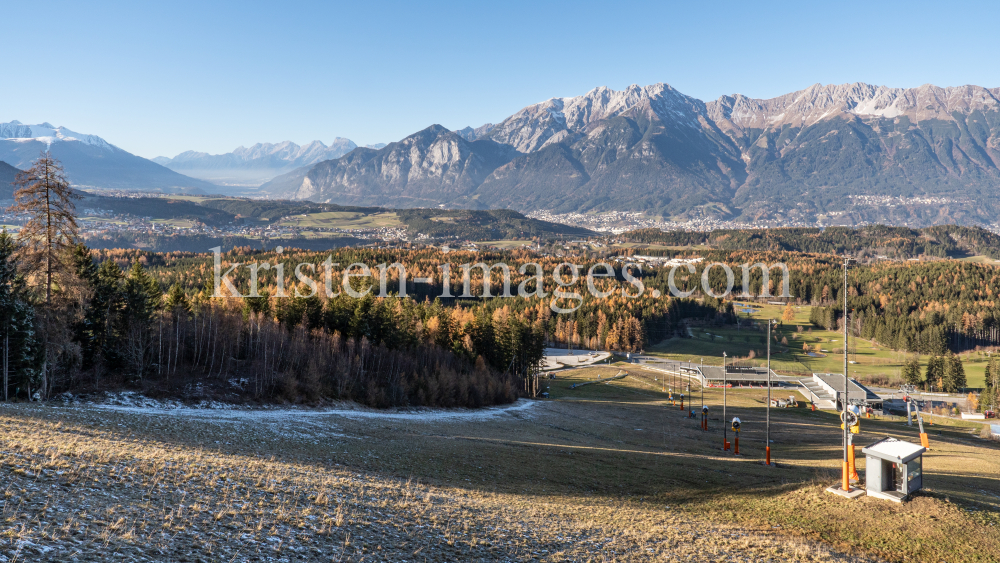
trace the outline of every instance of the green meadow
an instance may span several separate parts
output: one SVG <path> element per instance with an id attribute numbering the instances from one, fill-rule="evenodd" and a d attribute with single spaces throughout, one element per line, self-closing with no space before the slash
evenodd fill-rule
<path id="1" fill-rule="evenodd" d="M 771 365 L 775 371 L 792 375 L 822 372 L 843 373 L 843 334 L 814 327 L 809 321 L 811 306 L 793 306 L 794 318 L 790 323 L 781 321 L 784 305 L 754 305 L 754 313 L 740 313 L 740 317 L 749 317 L 762 322 L 776 318 L 780 324 L 773 330 L 778 339 L 771 344 Z M 727 354 L 728 360 L 763 365 L 766 360 L 767 339 L 765 330 L 729 327 L 699 326 L 692 324 L 690 328 L 691 337 L 669 339 L 648 347 L 645 351 L 651 355 L 677 360 L 698 362 L 702 360 L 708 365 L 721 365 L 723 351 Z M 863 380 L 885 382 L 891 385 L 897 384 L 903 365 L 913 354 L 888 349 L 874 342 L 852 337 L 849 348 L 850 374 Z M 984 374 L 988 356 L 980 351 L 960 354 L 965 367 L 969 387 L 983 387 L 985 380 Z M 922 354 L 919 358 L 923 369 L 929 356 Z"/>

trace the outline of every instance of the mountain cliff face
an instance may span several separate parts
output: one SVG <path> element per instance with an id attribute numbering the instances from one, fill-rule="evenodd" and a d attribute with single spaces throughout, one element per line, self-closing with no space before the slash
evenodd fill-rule
<path id="1" fill-rule="evenodd" d="M 556 98 L 524 108 L 501 122 L 451 133 L 437 126 L 377 151 L 362 151 L 294 173 L 270 188 L 295 197 L 338 202 L 391 203 L 398 206 L 444 205 L 471 208 L 508 207 L 524 211 L 547 209 L 555 211 L 636 210 L 678 218 L 739 216 L 752 219 L 800 219 L 804 221 L 836 216 L 840 222 L 877 221 L 923 224 L 947 222 L 992 223 L 1000 201 L 1000 88 L 923 86 L 912 90 L 860 84 L 816 86 L 769 100 L 753 99 L 737 94 L 703 104 L 663 83 L 619 91 L 599 87 L 580 97 Z"/>
<path id="2" fill-rule="evenodd" d="M 338 137 L 328 146 L 320 141 L 315 141 L 303 146 L 287 141 L 275 144 L 267 143 L 259 143 L 247 148 L 241 146 L 229 154 L 214 155 L 193 151 L 186 151 L 173 158 L 157 157 L 155 161 L 173 170 L 195 177 L 223 184 L 246 185 L 258 185 L 275 177 L 304 166 L 308 166 L 321 161 L 338 158 L 358 147 L 351 140 Z"/>
<path id="3" fill-rule="evenodd" d="M 338 159 L 319 163 L 306 171 L 297 171 L 262 186 L 262 190 L 273 194 L 317 201 L 363 205 L 384 205 L 400 207 L 432 206 L 466 196 L 498 166 L 507 162 L 518 154 L 513 149 L 488 140 L 470 142 L 439 125 L 435 125 L 379 150 L 360 148 Z"/>
<path id="4" fill-rule="evenodd" d="M 48 151 L 63 164 L 68 179 L 75 187 L 132 190 L 151 190 L 169 192 L 213 193 L 217 191 L 215 186 L 207 182 L 182 175 L 153 162 L 127 152 L 107 142 L 98 136 L 76 133 L 63 127 L 54 127 L 47 123 L 36 125 L 24 125 L 17 121 L 0 124 L 0 159 L 20 169 L 29 168 L 42 152 Z"/>

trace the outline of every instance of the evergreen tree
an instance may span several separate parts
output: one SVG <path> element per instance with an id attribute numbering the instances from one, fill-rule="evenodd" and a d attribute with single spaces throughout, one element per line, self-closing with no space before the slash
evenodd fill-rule
<path id="1" fill-rule="evenodd" d="M 34 312 L 23 274 L 18 270 L 15 258 L 17 243 L 5 229 L 0 232 L 0 347 L 3 351 L 0 355 L 0 370 L 2 374 L 0 397 L 7 400 L 15 394 L 18 389 L 22 389 L 30 395 L 30 389 L 38 383 L 32 380 L 37 376 L 37 343 L 35 339 Z"/>
<path id="2" fill-rule="evenodd" d="M 988 397 L 983 401 L 988 403 L 993 411 L 995 410 L 1000 398 L 1000 362 L 996 356 L 991 356 L 986 367 L 986 385 L 988 393 Z"/>
<path id="3" fill-rule="evenodd" d="M 993 362 L 993 358 L 991 356 L 988 360 L 984 370 L 984 391 L 981 397 L 981 402 L 984 408 L 988 407 L 992 407 L 992 403 L 995 392 L 992 379 L 991 372 Z"/>
<path id="4" fill-rule="evenodd" d="M 951 354 L 945 358 L 945 364 L 944 387 L 946 392 L 953 393 L 959 392 L 966 387 L 966 376 L 963 365 L 960 358 L 953 354 Z"/>
<path id="5" fill-rule="evenodd" d="M 925 381 L 928 386 L 933 389 L 939 387 L 944 378 L 944 360 L 939 356 L 932 356 L 928 361 L 925 370 Z"/>
<path id="6" fill-rule="evenodd" d="M 912 385 L 920 385 L 922 381 L 919 362 L 918 358 L 914 357 L 906 362 L 903 367 L 903 378 L 906 383 Z"/>
<path id="7" fill-rule="evenodd" d="M 167 310 L 178 312 L 182 310 L 185 314 L 190 312 L 190 304 L 185 293 L 180 285 L 176 283 L 171 286 L 171 287 L 167 294 L 166 299 L 165 306 Z"/>
<path id="8" fill-rule="evenodd" d="M 105 370 L 118 371 L 123 365 L 122 319 L 125 305 L 123 292 L 124 274 L 114 260 L 106 260 L 99 267 L 92 261 L 88 250 L 85 257 L 78 253 L 78 275 L 91 286 L 91 298 L 84 310 L 83 320 L 78 324 L 76 337 L 81 346 L 83 358 L 83 369 L 92 370 L 96 383 L 101 375 Z"/>
<path id="9" fill-rule="evenodd" d="M 125 359 L 128 366 L 135 376 L 141 380 L 152 365 L 153 358 L 152 341 L 152 321 L 162 299 L 162 293 L 158 283 L 136 260 L 122 284 L 122 309 L 120 333 L 123 338 Z"/>

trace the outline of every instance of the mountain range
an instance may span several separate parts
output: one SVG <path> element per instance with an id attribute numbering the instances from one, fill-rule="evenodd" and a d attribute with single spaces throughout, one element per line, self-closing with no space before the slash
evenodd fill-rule
<path id="1" fill-rule="evenodd" d="M 83 187 L 203 193 L 248 193 L 345 205 L 365 205 L 568 212 L 639 211 L 676 220 L 731 219 L 799 224 L 853 224 L 871 222 L 920 226 L 948 223 L 995 224 L 1000 207 L 1000 88 L 923 86 L 907 89 L 859 84 L 816 85 L 771 99 L 755 99 L 737 93 L 704 103 L 665 84 L 635 85 L 616 91 L 602 86 L 577 97 L 553 98 L 524 108 L 501 121 L 452 131 L 435 124 L 389 145 L 363 147 L 339 137 L 330 144 L 261 143 L 218 156 L 191 151 L 150 161 L 127 152 L 98 137 L 47 124 L 0 123 L 0 160 L 23 170 L 46 149 L 62 161 L 72 185 Z"/>
<path id="2" fill-rule="evenodd" d="M 42 152 L 48 151 L 63 164 L 68 179 L 74 187 L 87 188 L 155 191 L 174 193 L 214 193 L 219 191 L 215 185 L 205 181 L 182 175 L 149 160 L 136 156 L 113 145 L 95 135 L 82 134 L 46 123 L 35 125 L 26 125 L 16 121 L 0 124 L 0 160 L 19 169 L 28 169 Z"/>
<path id="3" fill-rule="evenodd" d="M 359 147 L 351 140 L 338 137 L 328 146 L 317 140 L 303 146 L 287 141 L 275 144 L 269 143 L 259 143 L 247 148 L 241 146 L 230 153 L 215 155 L 202 152 L 186 151 L 172 158 L 158 157 L 151 159 L 156 163 L 186 175 L 223 185 L 244 186 L 257 186 L 275 177 L 301 167 L 340 157 Z M 380 144 L 368 147 L 376 149 L 386 146 Z"/>
<path id="4" fill-rule="evenodd" d="M 556 98 L 527 107 L 498 123 L 451 132 L 437 124 L 378 150 L 357 149 L 339 158 L 296 169 L 261 186 L 261 191 L 277 196 L 344 204 L 494 208 L 564 212 L 635 210 L 683 220 L 700 217 L 814 221 L 821 219 L 835 223 L 878 221 L 919 225 L 949 222 L 994 223 L 1000 201 L 1000 89 L 971 86 L 944 88 L 929 85 L 908 89 L 860 84 L 817 85 L 772 99 L 755 99 L 736 94 L 705 103 L 664 84 L 632 86 L 620 91 L 600 87 L 578 97 Z"/>

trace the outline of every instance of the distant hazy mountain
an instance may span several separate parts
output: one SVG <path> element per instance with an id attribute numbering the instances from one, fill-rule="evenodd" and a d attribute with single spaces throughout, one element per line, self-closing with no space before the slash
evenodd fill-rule
<path id="1" fill-rule="evenodd" d="M 0 200 L 6 200 L 13 199 L 14 188 L 12 184 L 20 170 L 4 162 L 0 161 Z"/>
<path id="2" fill-rule="evenodd" d="M 182 175 L 153 162 L 124 151 L 95 135 L 79 134 L 62 127 L 55 127 L 47 123 L 36 125 L 24 125 L 17 121 L 0 124 L 0 159 L 20 169 L 29 168 L 42 152 L 48 151 L 63 164 L 70 183 L 76 187 L 174 192 L 188 192 L 217 191 L 215 186 L 207 182 Z"/>
<path id="3" fill-rule="evenodd" d="M 543 209 L 564 211 L 637 210 L 679 218 L 731 217 L 847 223 L 878 221 L 918 225 L 950 222 L 994 224 L 1000 203 L 1000 88 L 923 86 L 908 90 L 863 84 L 817 86 L 769 100 L 753 99 L 737 94 L 706 103 L 684 95 L 664 83 L 616 91 L 601 87 L 577 97 L 552 99 L 525 108 L 497 124 L 449 132 L 438 125 L 376 151 L 358 150 L 345 157 L 301 169 L 262 187 L 287 196 L 334 202 L 376 202 L 397 205 L 441 205 L 479 208 L 508 207 L 524 211 Z"/>
<path id="4" fill-rule="evenodd" d="M 241 146 L 230 153 L 213 155 L 201 152 L 189 151 L 180 154 L 173 158 L 157 157 L 154 161 L 173 170 L 198 178 L 225 185 L 257 186 L 275 177 L 300 167 L 314 164 L 321 161 L 338 158 L 358 147 L 349 139 L 337 138 L 328 146 L 317 140 L 303 146 L 287 141 L 275 144 L 267 143 L 259 143 L 247 148 Z"/>

